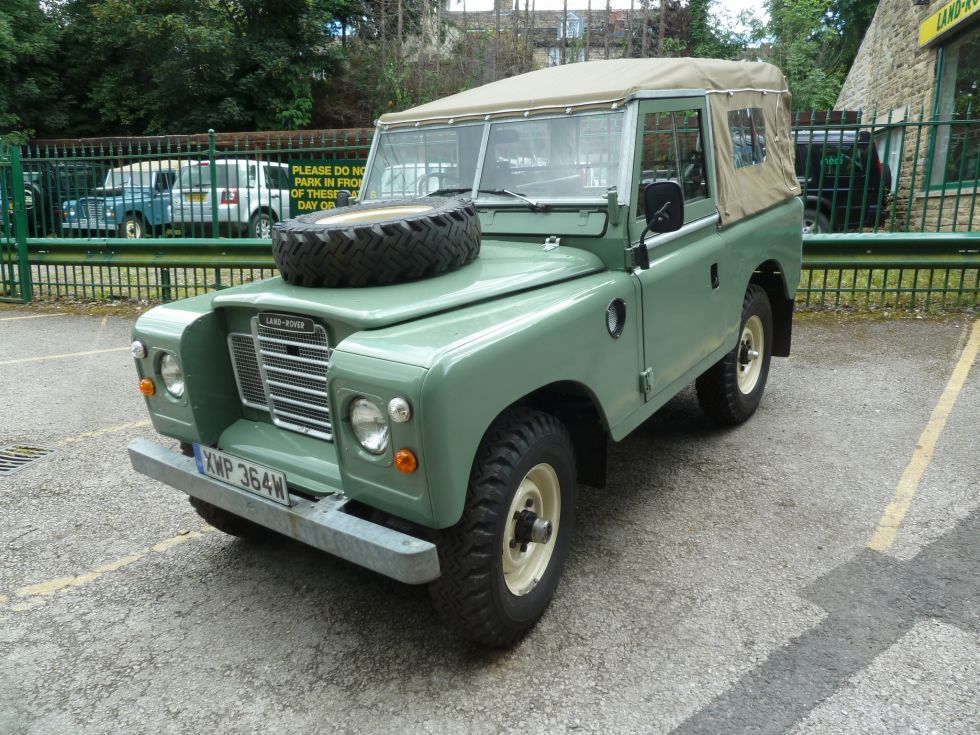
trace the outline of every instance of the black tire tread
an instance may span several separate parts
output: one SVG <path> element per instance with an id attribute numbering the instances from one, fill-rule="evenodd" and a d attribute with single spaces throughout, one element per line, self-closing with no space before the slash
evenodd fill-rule
<path id="1" fill-rule="evenodd" d="M 230 535 L 251 541 L 262 541 L 274 536 L 274 532 L 264 527 L 242 518 L 195 497 L 188 497 L 190 504 L 203 520 L 218 530 Z"/>
<path id="2" fill-rule="evenodd" d="M 273 228 L 273 256 L 284 280 L 293 285 L 312 287 L 358 287 L 393 284 L 430 277 L 459 268 L 471 262 L 478 256 L 480 248 L 480 221 L 473 203 L 457 199 L 429 197 L 406 201 L 414 205 L 426 204 L 432 207 L 430 211 L 397 219 L 357 224 L 320 225 L 315 222 L 323 213 L 302 216 L 275 224 Z M 331 212 L 397 206 L 399 202 L 386 201 L 355 205 L 349 208 L 339 208 Z"/>
<path id="3" fill-rule="evenodd" d="M 717 424 L 723 426 L 734 426 L 745 422 L 755 412 L 755 406 L 746 412 L 738 394 L 738 352 L 740 345 L 737 341 L 735 347 L 696 380 L 696 392 L 699 405 L 702 411 Z M 764 289 L 757 284 L 750 284 L 743 298 L 739 330 L 740 334 L 746 319 L 746 315 L 753 307 L 754 302 L 761 298 L 768 306 L 768 297 Z M 771 337 L 764 349 L 771 351 Z M 760 377 L 763 388 L 767 374 Z"/>
<path id="4" fill-rule="evenodd" d="M 565 426 L 552 415 L 522 407 L 506 412 L 488 430 L 478 450 L 470 480 L 462 518 L 456 525 L 439 533 L 437 539 L 441 576 L 429 585 L 430 595 L 437 610 L 472 641 L 489 646 L 508 647 L 517 642 L 535 621 L 518 628 L 504 626 L 494 613 L 493 592 L 494 555 L 499 553 L 499 542 L 495 529 L 501 514 L 507 512 L 510 500 L 508 485 L 511 475 L 536 437 L 554 433 L 562 437 L 570 449 L 571 441 Z M 574 503 L 574 480 L 569 491 Z"/>

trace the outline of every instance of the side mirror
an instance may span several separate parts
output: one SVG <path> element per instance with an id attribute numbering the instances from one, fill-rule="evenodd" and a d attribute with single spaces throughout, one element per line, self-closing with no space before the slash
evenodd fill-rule
<path id="1" fill-rule="evenodd" d="M 336 207 L 345 207 L 350 206 L 352 195 L 349 190 L 341 190 L 337 192 L 336 203 Z"/>
<path id="2" fill-rule="evenodd" d="M 665 233 L 677 231 L 682 226 L 684 219 L 684 198 L 681 186 L 676 181 L 658 181 L 647 185 L 643 192 L 645 213 L 648 231 L 659 233 Z"/>

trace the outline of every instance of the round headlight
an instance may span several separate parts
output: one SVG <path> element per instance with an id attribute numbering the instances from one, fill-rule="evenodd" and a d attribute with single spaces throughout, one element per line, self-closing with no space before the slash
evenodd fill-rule
<path id="1" fill-rule="evenodd" d="M 137 340 L 132 342 L 131 347 L 131 353 L 134 358 L 141 359 L 147 357 L 147 351 L 145 345 L 141 341 Z"/>
<path id="2" fill-rule="evenodd" d="M 381 454 L 387 448 L 389 440 L 389 429 L 386 419 L 379 407 L 371 401 L 365 398 L 360 397 L 352 400 L 350 415 L 351 426 L 357 440 L 364 449 L 373 454 Z"/>
<path id="3" fill-rule="evenodd" d="M 168 392 L 174 397 L 179 398 L 183 396 L 184 392 L 184 379 L 180 365 L 176 357 L 169 353 L 165 353 L 161 359 L 160 366 L 160 375 Z"/>

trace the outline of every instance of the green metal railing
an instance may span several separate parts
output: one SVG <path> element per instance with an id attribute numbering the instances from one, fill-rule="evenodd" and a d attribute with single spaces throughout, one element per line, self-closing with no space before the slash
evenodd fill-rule
<path id="1" fill-rule="evenodd" d="M 18 148 L 0 148 L 0 195 L 3 217 L 0 233 L 0 298 L 8 300 L 57 299 L 95 301 L 137 300 L 167 301 L 275 275 L 268 239 L 250 238 L 249 213 L 269 192 L 270 179 L 260 174 L 266 164 L 363 161 L 369 148 L 371 130 L 314 133 L 224 134 L 101 141 L 59 141 Z M 974 222 L 978 186 L 963 179 L 951 181 L 952 172 L 972 170 L 975 182 L 980 180 L 980 149 L 970 135 L 980 136 L 980 120 L 934 121 L 868 117 L 832 113 L 797 116 L 794 138 L 797 152 L 797 171 L 807 209 L 823 214 L 821 231 L 804 234 L 804 272 L 798 298 L 801 307 L 844 307 L 957 308 L 980 303 L 980 266 Z M 120 201 L 133 212 L 163 202 L 172 214 L 194 198 L 189 216 L 162 224 L 145 216 L 139 239 L 126 239 L 127 230 L 117 218 L 114 228 L 99 227 L 93 214 L 83 226 L 74 226 L 85 201 Z M 147 175 L 147 186 L 117 186 L 111 172 Z M 217 165 L 224 160 L 242 161 L 245 167 L 242 181 Z M 217 207 L 231 212 L 234 227 L 213 227 Z M 189 188 L 180 186 L 181 169 L 197 165 L 198 171 Z M 237 188 L 239 210 L 221 201 L 223 195 Z M 313 198 L 308 206 L 330 206 L 330 200 Z M 290 195 L 299 181 L 290 175 Z M 249 165 L 256 177 L 249 182 Z"/>

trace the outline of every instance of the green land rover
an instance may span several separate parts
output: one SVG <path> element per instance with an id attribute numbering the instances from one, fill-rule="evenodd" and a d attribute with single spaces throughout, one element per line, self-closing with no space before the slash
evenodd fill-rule
<path id="1" fill-rule="evenodd" d="M 702 410 L 722 425 L 748 420 L 760 402 L 772 356 L 790 351 L 794 294 L 800 275 L 802 207 L 793 163 L 789 92 L 780 70 L 767 64 L 688 59 L 601 60 L 534 71 L 380 118 L 359 197 L 345 206 L 278 223 L 273 231 L 273 252 L 281 276 L 153 308 L 137 321 L 132 348 L 155 430 L 180 442 L 180 453 L 140 439 L 128 446 L 136 470 L 184 491 L 201 517 L 222 531 L 248 538 L 276 531 L 405 583 L 428 583 L 436 608 L 468 636 L 486 645 L 511 645 L 537 621 L 555 593 L 569 551 L 576 515 L 588 523 L 589 508 L 576 508 L 576 483 L 604 486 L 607 441 L 620 441 L 693 380 Z"/>

